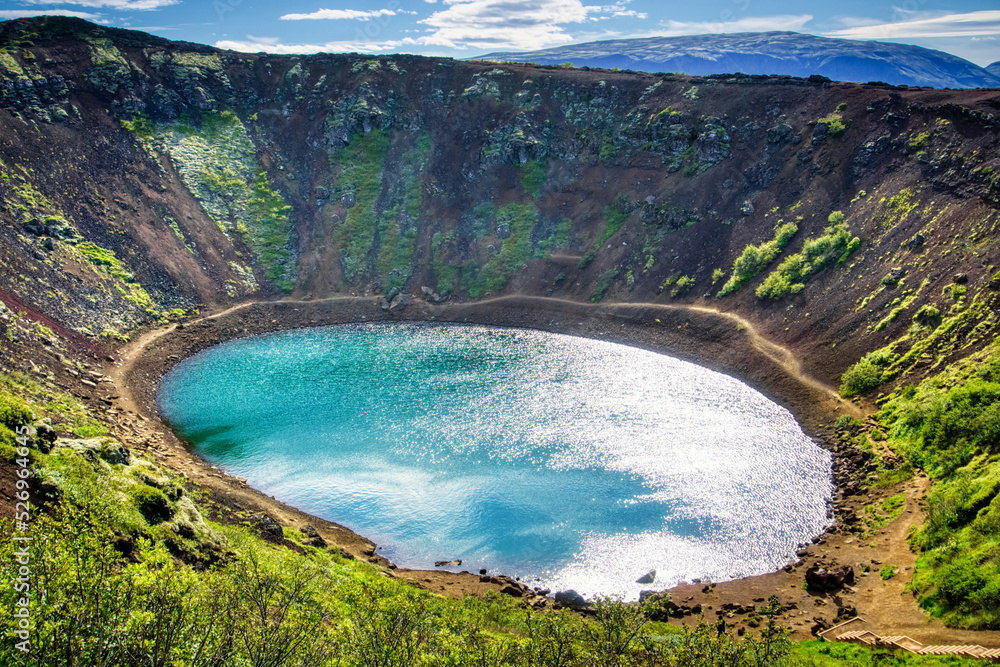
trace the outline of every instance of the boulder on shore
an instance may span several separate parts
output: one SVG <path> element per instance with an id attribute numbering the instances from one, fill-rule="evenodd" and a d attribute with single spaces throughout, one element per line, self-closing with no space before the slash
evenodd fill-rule
<path id="1" fill-rule="evenodd" d="M 854 570 L 851 566 L 845 565 L 838 568 L 832 567 L 826 568 L 815 565 L 806 571 L 805 578 L 808 589 L 813 591 L 830 592 L 838 591 L 846 585 L 852 585 L 855 580 Z"/>
<path id="2" fill-rule="evenodd" d="M 590 603 L 585 600 L 582 595 L 571 589 L 563 591 L 560 591 L 555 594 L 555 601 L 557 605 L 577 610 L 582 609 L 586 609 L 590 607 Z"/>

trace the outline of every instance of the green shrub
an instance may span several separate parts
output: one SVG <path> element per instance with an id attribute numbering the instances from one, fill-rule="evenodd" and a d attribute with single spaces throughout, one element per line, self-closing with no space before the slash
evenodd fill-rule
<path id="1" fill-rule="evenodd" d="M 146 484 L 138 484 L 132 491 L 132 502 L 149 524 L 154 525 L 170 519 L 174 512 L 169 500 L 164 492 Z"/>
<path id="2" fill-rule="evenodd" d="M 833 264 L 841 263 L 860 246 L 860 240 L 856 237 L 852 237 L 841 212 L 835 211 L 828 217 L 829 225 L 821 236 L 808 239 L 804 242 L 802 251 L 786 258 L 757 288 L 756 295 L 763 299 L 778 299 L 790 294 L 797 294 L 803 289 L 809 278 Z"/>
<path id="3" fill-rule="evenodd" d="M 623 206 L 609 206 L 605 207 L 604 212 L 606 223 L 601 235 L 596 244 L 596 248 L 598 248 L 621 228 L 627 220 L 629 216 L 628 210 L 623 210 Z"/>
<path id="4" fill-rule="evenodd" d="M 545 181 L 546 173 L 545 165 L 541 162 L 536 160 L 530 160 L 526 163 L 521 165 L 519 175 L 521 184 L 524 191 L 534 197 L 537 197 L 540 193 Z"/>
<path id="5" fill-rule="evenodd" d="M 913 315 L 912 320 L 922 325 L 929 325 L 940 321 L 941 315 L 940 310 L 932 304 L 925 304 Z"/>
<path id="6" fill-rule="evenodd" d="M 4 392 L 0 394 L 0 424 L 14 432 L 18 427 L 32 423 L 34 419 L 33 411 L 25 402 L 13 395 Z"/>
<path id="7" fill-rule="evenodd" d="M 848 415 L 840 415 L 834 422 L 834 427 L 837 429 L 846 429 L 853 434 L 857 434 L 865 423 Z"/>
<path id="8" fill-rule="evenodd" d="M 928 145 L 930 137 L 930 133 L 926 132 L 921 132 L 914 136 L 908 143 L 909 149 L 913 152 L 918 152 L 924 150 Z"/>
<path id="9" fill-rule="evenodd" d="M 613 284 L 619 272 L 618 267 L 613 267 L 600 274 L 595 282 L 595 285 L 590 296 L 591 302 L 597 302 L 601 301 L 606 293 Z"/>
<path id="10" fill-rule="evenodd" d="M 951 299 L 954 303 L 959 303 L 966 299 L 967 288 L 963 285 L 955 284 L 951 284 L 944 287 L 942 290 L 944 296 Z"/>
<path id="11" fill-rule="evenodd" d="M 842 115 L 836 111 L 816 120 L 816 123 L 827 126 L 827 134 L 832 138 L 837 138 L 845 132 L 848 126 L 843 120 Z"/>
<path id="12" fill-rule="evenodd" d="M 845 371 L 841 377 L 840 394 L 847 398 L 875 389 L 887 380 L 885 373 L 886 368 L 899 359 L 899 355 L 894 353 L 887 347 L 867 354 L 860 360 Z"/>
<path id="13" fill-rule="evenodd" d="M 695 278 L 688 276 L 682 275 L 677 278 L 671 291 L 671 296 L 674 297 L 682 296 L 688 293 L 695 283 Z"/>
<path id="14" fill-rule="evenodd" d="M 740 256 L 734 261 L 730 277 L 717 294 L 720 298 L 737 290 L 764 270 L 785 247 L 798 230 L 797 223 L 786 223 L 777 227 L 773 239 L 757 246 L 750 245 L 746 246 Z M 713 285 L 715 281 L 715 276 L 713 272 Z M 721 270 L 716 270 L 721 274 Z"/>

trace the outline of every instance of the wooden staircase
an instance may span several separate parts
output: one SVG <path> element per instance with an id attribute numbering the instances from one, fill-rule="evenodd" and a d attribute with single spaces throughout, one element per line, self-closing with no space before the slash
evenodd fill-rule
<path id="1" fill-rule="evenodd" d="M 864 619 L 857 617 L 828 629 L 817 635 L 827 641 L 841 641 L 855 643 L 875 648 L 900 649 L 919 655 L 954 655 L 971 658 L 984 659 L 1000 663 L 1000 648 L 988 648 L 977 645 L 926 645 L 905 635 L 881 636 L 865 629 L 845 629 L 850 624 L 864 624 Z"/>

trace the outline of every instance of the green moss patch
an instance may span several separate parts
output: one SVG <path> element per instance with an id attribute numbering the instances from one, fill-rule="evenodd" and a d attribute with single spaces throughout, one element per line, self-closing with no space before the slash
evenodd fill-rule
<path id="1" fill-rule="evenodd" d="M 141 117 L 128 122 L 124 125 L 142 139 L 170 155 L 185 185 L 207 213 L 224 233 L 237 236 L 253 251 L 268 280 L 287 292 L 295 286 L 297 272 L 290 216 L 291 208 L 270 182 L 257 160 L 256 150 L 239 118 L 232 112 L 224 111 L 219 113 L 210 113 L 169 125 L 156 125 Z"/>

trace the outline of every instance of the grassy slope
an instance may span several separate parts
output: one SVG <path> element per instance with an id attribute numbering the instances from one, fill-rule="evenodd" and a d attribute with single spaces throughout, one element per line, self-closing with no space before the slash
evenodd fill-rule
<path id="1" fill-rule="evenodd" d="M 925 525 L 911 539 L 921 552 L 912 586 L 926 609 L 953 625 L 994 629 L 1000 627 L 1000 339 L 978 353 L 953 365 L 915 385 L 905 385 L 890 396 L 877 416 L 888 432 L 888 444 L 915 466 L 926 470 L 933 480 Z"/>

